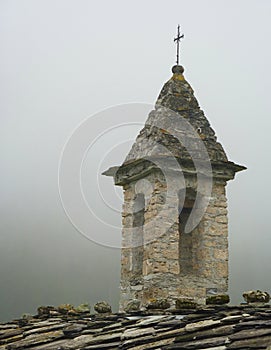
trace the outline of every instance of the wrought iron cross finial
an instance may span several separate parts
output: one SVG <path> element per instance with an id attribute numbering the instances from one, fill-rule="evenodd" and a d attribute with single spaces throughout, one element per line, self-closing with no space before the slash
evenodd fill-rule
<path id="1" fill-rule="evenodd" d="M 177 30 L 177 36 L 178 37 L 174 38 L 174 42 L 178 43 L 177 44 L 177 53 L 176 58 L 177 56 L 176 64 L 179 65 L 179 51 L 180 47 L 179 46 L 181 39 L 185 38 L 184 37 L 184 34 L 181 35 L 180 32 L 180 25 L 178 25 Z"/>

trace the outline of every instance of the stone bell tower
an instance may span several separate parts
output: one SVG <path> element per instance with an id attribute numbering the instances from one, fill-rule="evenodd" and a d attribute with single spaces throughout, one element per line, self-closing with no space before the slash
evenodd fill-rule
<path id="1" fill-rule="evenodd" d="M 228 230 L 227 201 L 225 191 L 227 181 L 233 179 L 236 173 L 246 168 L 229 161 L 214 132 L 195 98 L 193 90 L 184 77 L 183 66 L 177 65 L 172 68 L 173 75 L 163 87 L 155 105 L 124 162 L 120 167 L 107 170 L 103 175 L 114 176 L 115 185 L 123 186 L 124 192 L 122 250 L 121 261 L 121 287 L 120 310 L 124 309 L 129 302 L 136 300 L 142 308 L 154 299 L 167 299 L 172 307 L 178 298 L 187 298 L 203 305 L 209 293 L 215 294 L 228 293 Z"/>

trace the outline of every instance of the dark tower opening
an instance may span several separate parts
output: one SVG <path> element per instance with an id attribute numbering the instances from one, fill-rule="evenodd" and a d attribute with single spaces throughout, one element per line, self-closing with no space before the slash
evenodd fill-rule
<path id="1" fill-rule="evenodd" d="M 132 243 L 132 271 L 135 276 L 142 275 L 143 263 L 144 242 L 143 231 L 144 224 L 145 202 L 145 198 L 144 194 L 140 193 L 135 196 L 133 210 L 133 220 Z"/>
<path id="2" fill-rule="evenodd" d="M 179 199 L 179 223 L 178 221 L 179 229 L 179 251 L 180 273 L 183 274 L 187 274 L 192 273 L 194 269 L 193 262 L 195 258 L 194 245 L 194 233 L 195 229 L 191 231 L 187 231 L 186 225 L 190 216 L 195 202 L 196 194 L 194 191 L 187 191 L 184 189 L 179 191 L 178 195 Z"/>

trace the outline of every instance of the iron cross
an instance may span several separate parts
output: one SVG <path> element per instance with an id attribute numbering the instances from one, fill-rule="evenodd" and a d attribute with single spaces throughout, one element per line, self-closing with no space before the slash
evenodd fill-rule
<path id="1" fill-rule="evenodd" d="M 180 32 L 180 25 L 178 25 L 177 30 L 177 36 L 178 37 L 174 38 L 174 42 L 178 43 L 177 44 L 177 58 L 176 62 L 178 66 L 179 64 L 179 46 L 181 39 L 185 38 L 184 37 L 184 34 L 181 35 Z"/>

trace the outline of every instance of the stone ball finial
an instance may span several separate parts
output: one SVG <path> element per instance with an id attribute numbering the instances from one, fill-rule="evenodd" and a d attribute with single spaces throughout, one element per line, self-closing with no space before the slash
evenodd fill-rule
<path id="1" fill-rule="evenodd" d="M 183 66 L 179 65 L 174 65 L 172 68 L 172 72 L 175 74 L 183 74 L 184 70 Z"/>

